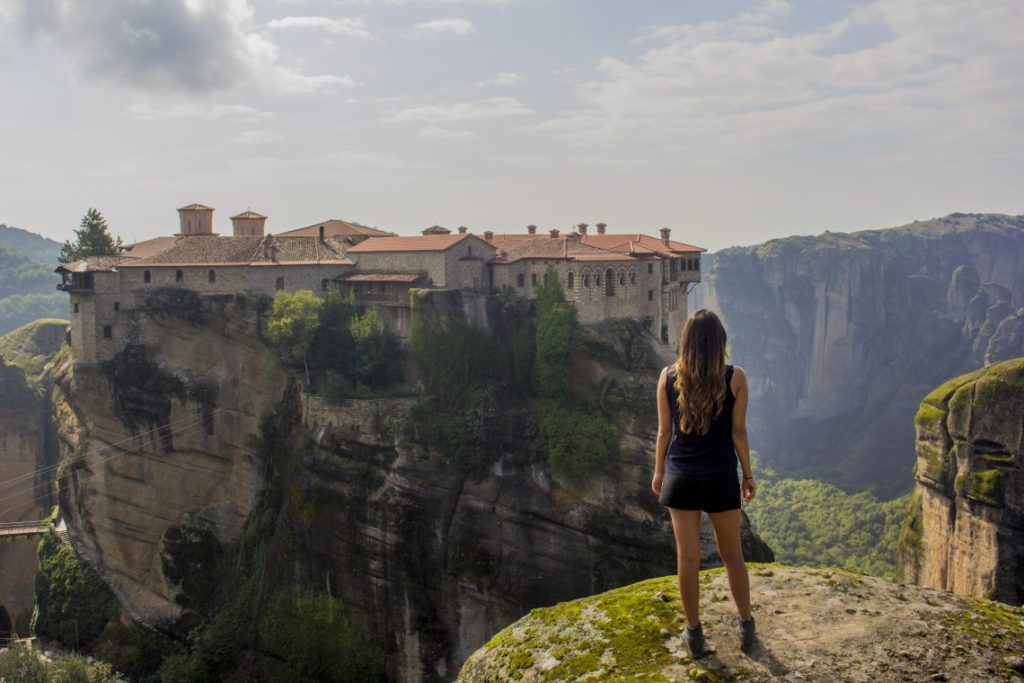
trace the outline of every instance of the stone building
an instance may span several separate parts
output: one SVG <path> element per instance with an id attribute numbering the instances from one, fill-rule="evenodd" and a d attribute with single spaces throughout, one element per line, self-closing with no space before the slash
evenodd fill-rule
<path id="1" fill-rule="evenodd" d="M 580 322 L 593 323 L 612 318 L 636 318 L 666 343 L 676 338 L 687 315 L 686 295 L 690 285 L 700 280 L 700 248 L 671 240 L 669 228 L 661 228 L 660 239 L 639 233 L 611 234 L 599 223 L 596 234 L 588 234 L 586 223 L 565 234 L 555 229 L 541 235 L 533 225 L 525 233 L 473 235 L 465 226 L 455 232 L 435 224 L 418 236 L 401 236 L 335 218 L 274 236 L 265 232 L 266 216 L 248 210 L 232 217 L 232 236 L 221 236 L 213 232 L 213 209 L 200 203 L 179 208 L 180 232 L 129 245 L 118 257 L 95 257 L 58 267 L 63 283 L 57 287 L 69 293 L 72 312 L 71 344 L 77 361 L 97 362 L 110 358 L 128 342 L 131 313 L 144 305 L 152 292 L 169 288 L 187 289 L 203 295 L 273 295 L 279 291 L 311 290 L 319 293 L 336 288 L 378 308 L 384 320 L 404 336 L 409 330 L 410 289 L 459 290 L 478 302 L 503 290 L 528 300 L 536 297 L 537 288 L 553 267 L 569 300 L 576 306 Z"/>

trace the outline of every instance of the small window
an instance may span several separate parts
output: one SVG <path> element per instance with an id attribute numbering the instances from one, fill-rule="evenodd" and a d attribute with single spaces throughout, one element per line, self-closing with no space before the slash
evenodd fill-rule
<path id="1" fill-rule="evenodd" d="M 648 290 L 647 295 L 647 300 L 649 301 L 653 301 L 653 298 L 654 290 Z"/>
<path id="2" fill-rule="evenodd" d="M 176 274 L 175 277 L 176 279 L 176 283 L 183 283 L 183 281 L 184 277 L 183 270 L 178 269 L 180 270 L 176 270 Z"/>
<path id="3" fill-rule="evenodd" d="M 600 287 L 602 283 L 601 282 L 601 276 L 596 274 L 595 279 L 595 286 Z"/>
<path id="4" fill-rule="evenodd" d="M 583 284 L 584 288 L 589 288 L 590 284 L 589 280 L 590 278 L 589 274 L 584 274 L 583 277 Z"/>
<path id="5" fill-rule="evenodd" d="M 275 284 L 275 290 L 280 291 L 284 290 L 284 278 L 282 277 L 278 277 Z"/>
<path id="6" fill-rule="evenodd" d="M 79 313 L 79 304 L 77 303 L 76 302 L 73 306 L 73 312 L 75 313 Z"/>
<path id="7" fill-rule="evenodd" d="M 574 273 L 569 272 L 567 276 L 567 289 L 574 289 Z"/>
<path id="8" fill-rule="evenodd" d="M 625 275 L 620 273 L 619 278 L 619 285 L 624 287 L 625 283 Z"/>
<path id="9" fill-rule="evenodd" d="M 211 283 L 215 283 L 216 281 L 216 275 L 215 270 L 211 269 L 209 270 L 208 271 L 208 282 Z"/>
<path id="10" fill-rule="evenodd" d="M 112 326 L 106 324 L 103 328 L 103 336 L 106 340 L 112 338 Z"/>
<path id="11" fill-rule="evenodd" d="M 517 275 L 517 287 L 521 288 L 525 286 L 525 275 L 521 273 Z"/>
<path id="12" fill-rule="evenodd" d="M 537 277 L 536 273 L 532 273 L 534 274 L 531 274 L 531 285 L 534 287 L 538 286 L 537 285 Z"/>
<path id="13" fill-rule="evenodd" d="M 114 301 L 113 308 L 115 312 L 119 311 L 119 302 Z"/>
<path id="14" fill-rule="evenodd" d="M 328 287 L 328 279 L 324 278 L 326 279 L 322 279 L 321 284 L 321 290 L 323 291 L 327 291 Z"/>
<path id="15" fill-rule="evenodd" d="M 653 274 L 653 263 L 648 263 L 647 266 L 647 270 L 648 274 Z"/>
<path id="16" fill-rule="evenodd" d="M 145 283 L 150 283 L 151 281 L 151 272 L 148 270 L 144 270 L 143 275 L 144 284 Z"/>
<path id="17" fill-rule="evenodd" d="M 636 283 L 636 274 L 634 273 L 630 273 L 629 281 L 630 285 L 635 285 Z"/>

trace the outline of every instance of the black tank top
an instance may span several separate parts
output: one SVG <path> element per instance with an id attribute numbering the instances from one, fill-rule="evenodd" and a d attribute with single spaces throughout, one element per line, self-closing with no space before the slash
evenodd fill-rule
<path id="1" fill-rule="evenodd" d="M 735 398 L 730 387 L 734 369 L 733 365 L 726 365 L 725 380 L 725 395 L 721 412 L 712 418 L 707 434 L 683 433 L 680 427 L 680 416 L 675 381 L 675 365 L 667 367 L 666 390 L 671 413 L 673 429 L 667 455 L 666 472 L 676 474 L 715 474 L 725 472 L 735 472 L 738 462 L 732 439 L 732 415 Z"/>

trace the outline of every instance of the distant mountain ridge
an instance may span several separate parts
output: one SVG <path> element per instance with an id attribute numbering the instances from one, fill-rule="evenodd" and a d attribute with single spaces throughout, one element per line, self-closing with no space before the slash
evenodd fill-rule
<path id="1" fill-rule="evenodd" d="M 61 246 L 58 242 L 22 229 L 0 224 L 0 335 L 41 318 L 66 318 L 68 311 L 67 296 L 55 291 L 56 276 L 53 272 Z"/>
<path id="2" fill-rule="evenodd" d="M 914 456 L 913 416 L 923 395 L 946 378 L 981 366 L 1013 355 L 1021 348 L 1024 298 L 1024 215 L 958 214 L 887 229 L 775 239 L 757 246 L 729 248 L 705 257 L 704 277 L 694 294 L 693 307 L 706 306 L 719 312 L 729 332 L 732 359 L 746 368 L 751 379 L 750 423 L 755 447 L 780 475 L 823 479 L 849 490 L 873 489 L 883 496 L 897 495 L 911 487 Z"/>

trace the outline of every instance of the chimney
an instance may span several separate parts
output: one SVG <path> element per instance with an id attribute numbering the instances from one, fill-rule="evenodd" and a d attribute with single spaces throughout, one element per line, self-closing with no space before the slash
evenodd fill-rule
<path id="1" fill-rule="evenodd" d="M 607 224 L 603 223 L 597 223 L 596 226 L 598 234 L 602 235 L 605 234 Z"/>
<path id="2" fill-rule="evenodd" d="M 560 231 L 557 229 L 550 229 L 549 234 L 551 239 L 556 239 L 559 237 Z"/>
<path id="3" fill-rule="evenodd" d="M 483 233 L 483 235 L 485 240 L 489 242 L 493 240 L 494 235 L 493 231 L 488 230 Z"/>
<path id="4" fill-rule="evenodd" d="M 460 226 L 458 229 L 458 233 L 461 234 L 465 234 L 469 231 L 467 226 Z"/>
<path id="5" fill-rule="evenodd" d="M 576 226 L 578 231 L 580 235 L 586 235 L 587 233 L 588 224 L 585 223 L 581 223 Z"/>
<path id="6" fill-rule="evenodd" d="M 662 244 L 667 247 L 670 246 L 670 228 L 666 227 L 660 228 L 660 231 Z"/>
<path id="7" fill-rule="evenodd" d="M 186 236 L 197 235 L 212 235 L 212 217 L 214 209 L 198 203 L 194 203 L 178 209 L 180 222 L 180 235 Z"/>
<path id="8" fill-rule="evenodd" d="M 528 227 L 527 225 L 528 234 L 533 235 L 535 235 L 537 230 L 537 226 L 535 225 L 529 225 Z"/>

